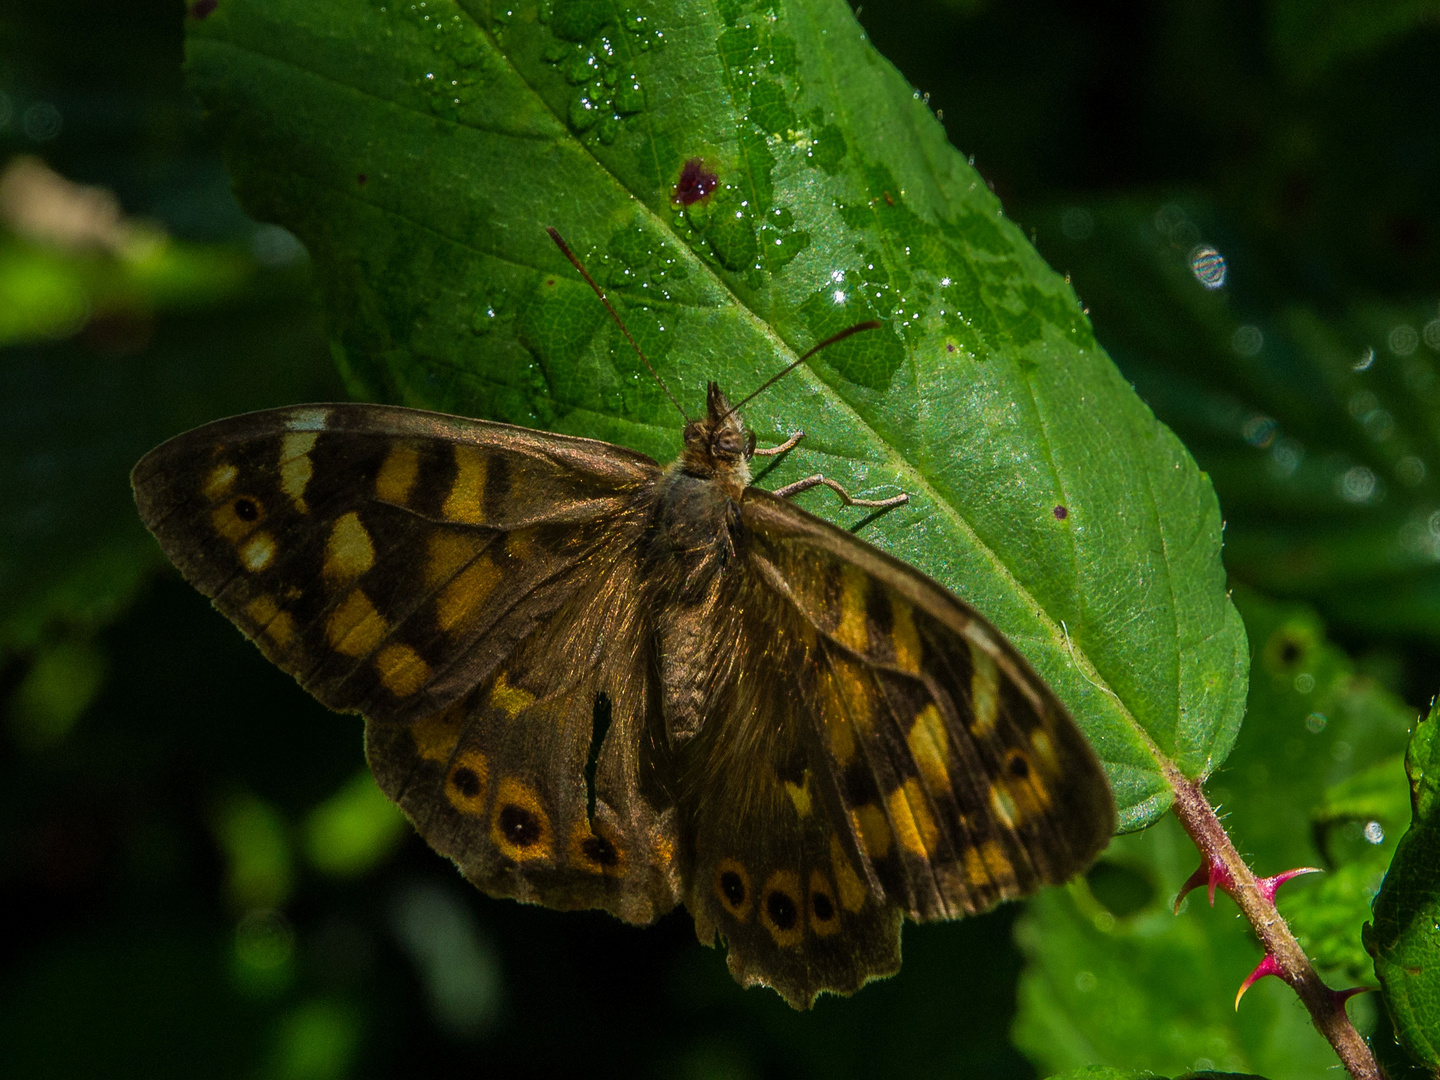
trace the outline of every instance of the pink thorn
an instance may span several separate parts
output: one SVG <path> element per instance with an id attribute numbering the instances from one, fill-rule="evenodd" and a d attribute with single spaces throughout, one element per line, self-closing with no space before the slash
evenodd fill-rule
<path id="1" fill-rule="evenodd" d="M 1273 975 L 1277 976 L 1281 975 L 1281 970 L 1273 955 L 1267 953 L 1261 961 L 1240 986 L 1235 999 L 1235 1009 L 1238 1013 L 1238 1007 L 1241 999 L 1252 984 L 1264 977 Z"/>
<path id="2" fill-rule="evenodd" d="M 1260 892 L 1269 902 L 1273 903 L 1279 887 L 1294 877 L 1312 873 L 1322 872 L 1319 868 L 1303 867 L 1281 873 L 1272 877 L 1257 879 L 1257 886 Z"/>
<path id="3" fill-rule="evenodd" d="M 1182 886 L 1174 902 L 1174 911 L 1178 914 L 1181 903 L 1188 893 L 1203 884 L 1207 885 L 1210 905 L 1214 906 L 1215 891 L 1218 884 L 1228 892 L 1233 889 L 1233 880 L 1228 870 L 1219 859 L 1208 859 L 1202 854 L 1202 860 L 1198 868 Z"/>

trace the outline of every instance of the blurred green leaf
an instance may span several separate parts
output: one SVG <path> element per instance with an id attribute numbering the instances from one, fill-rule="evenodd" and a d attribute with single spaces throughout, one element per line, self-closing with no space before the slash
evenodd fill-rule
<path id="1" fill-rule="evenodd" d="M 1430 1069 L 1440 1069 L 1440 813 L 1432 803 L 1437 779 L 1440 775 L 1440 742 L 1434 735 L 1440 724 L 1440 705 L 1433 705 L 1428 718 L 1418 725 L 1406 761 L 1415 801 L 1415 817 L 1410 829 L 1403 837 L 1375 902 L 1373 926 L 1367 927 L 1366 946 L 1373 957 L 1397 1038 L 1410 1054 Z"/>
<path id="2" fill-rule="evenodd" d="M 1112 1068 L 1105 1066 L 1089 1066 L 1057 1075 L 1050 1080 L 1167 1080 L 1149 1071 L 1138 1071 Z M 1174 1080 L 1265 1080 L 1253 1074 L 1225 1073 L 1206 1070 L 1199 1072 L 1188 1072 Z"/>
<path id="3" fill-rule="evenodd" d="M 225 247 L 191 252 L 187 264 L 212 262 L 230 268 L 209 284 L 197 273 L 197 296 L 157 313 L 158 296 L 128 299 L 65 340 L 12 346 L 0 352 L 0 655 L 37 647 L 54 635 L 82 636 L 114 618 L 163 559 L 135 513 L 127 476 L 138 457 L 165 438 L 206 421 L 246 409 L 335 396 L 334 378 L 306 292 L 304 270 L 269 271 Z"/>
<path id="4" fill-rule="evenodd" d="M 222 799 L 214 812 L 212 825 L 217 843 L 226 858 L 225 891 L 232 907 L 241 912 L 279 908 L 290 898 L 294 882 L 294 870 L 288 825 L 280 811 L 268 802 L 251 793 L 237 792 Z"/>
<path id="5" fill-rule="evenodd" d="M 33 750 L 43 749 L 61 741 L 98 694 L 107 674 L 108 662 L 104 652 L 88 642 L 59 642 L 39 652 L 10 700 L 10 722 L 12 732 L 20 743 Z"/>
<path id="6" fill-rule="evenodd" d="M 1158 201 L 1133 199 L 1054 212 L 1048 221 L 1064 236 L 1066 212 L 1085 216 L 1084 239 L 1066 253 L 1085 257 L 1076 271 L 1077 288 L 1094 306 L 1108 346 L 1143 398 L 1174 428 L 1213 479 L 1227 517 L 1225 561 L 1233 575 L 1272 594 L 1310 600 L 1335 624 L 1382 638 L 1415 633 L 1440 642 L 1440 322 L 1435 301 L 1411 304 L 1353 303 L 1335 314 L 1271 300 L 1264 256 L 1229 231 L 1212 206 L 1197 200 Z M 1195 252 L 1218 246 L 1230 262 L 1223 288 L 1207 288 L 1196 275 Z"/>
<path id="7" fill-rule="evenodd" d="M 1344 0 L 1271 0 L 1272 41 L 1276 56 L 1293 82 L 1305 82 L 1315 79 L 1337 63 L 1375 50 L 1384 43 L 1414 28 L 1440 19 L 1440 4 L 1433 0 L 1370 0 L 1359 4 Z"/>
<path id="8" fill-rule="evenodd" d="M 1066 895 L 1049 893 L 1030 904 L 1017 935 L 1027 959 L 1015 1038 L 1036 1063 L 1055 1070 L 1097 1060 L 1110 1066 L 1175 1071 L 1198 1067 L 1202 1057 L 1216 1067 L 1257 1070 L 1277 1079 L 1317 1075 L 1334 1061 L 1285 986 L 1272 979 L 1256 984 L 1235 1013 L 1234 991 L 1261 957 L 1252 933 L 1222 892 L 1209 910 L 1202 890 L 1190 894 L 1177 918 L 1169 905 L 1200 856 L 1172 819 L 1141 837 L 1118 838 L 1097 866 Z M 1344 652 L 1326 639 L 1324 626 L 1307 606 L 1275 602 L 1242 587 L 1233 596 L 1246 622 L 1253 655 L 1246 722 L 1225 767 L 1207 785 L 1236 844 L 1262 876 L 1305 865 L 1331 868 L 1282 887 L 1278 904 L 1309 953 L 1323 968 L 1346 969 L 1352 979 L 1362 976 L 1360 930 L 1403 819 L 1396 820 L 1396 782 L 1403 805 L 1404 782 L 1395 769 L 1416 711 L 1374 681 L 1357 674 Z M 1378 847 L 1365 840 L 1363 825 L 1382 817 L 1387 840 Z M 1329 863 L 1316 841 L 1326 835 L 1336 862 Z M 1311 811 L 1332 828 L 1329 835 L 1319 831 Z M 1357 1000 L 1350 1008 L 1360 1018 L 1370 1006 Z M 1269 996 L 1256 1005 L 1251 997 L 1262 989 Z"/>
<path id="9" fill-rule="evenodd" d="M 826 351 L 747 410 L 763 442 L 802 427 L 810 436 L 766 478 L 776 485 L 820 470 L 866 496 L 909 490 L 911 504 L 867 523 L 863 534 L 959 591 L 1004 630 L 1080 717 L 1109 770 L 1126 830 L 1150 823 L 1171 801 L 1158 761 L 1168 755 L 1189 775 L 1206 775 L 1224 758 L 1238 725 L 1245 684 L 1245 638 L 1218 571 L 1219 517 L 1210 488 L 1176 440 L 1137 401 L 1095 343 L 1068 287 L 1041 262 L 905 81 L 875 53 L 841 0 L 607 7 L 577 0 L 504 6 L 439 0 L 424 8 L 328 0 L 299 9 L 273 0 L 231 0 L 190 28 L 189 79 L 223 132 L 241 200 L 253 214 L 293 229 L 313 253 L 341 362 L 357 394 L 614 440 L 668 460 L 678 448 L 679 421 L 594 297 L 553 248 L 542 226 L 557 225 L 600 280 L 684 406 L 699 411 L 708 378 L 741 395 L 813 343 L 861 319 L 881 317 L 886 327 Z M 685 161 L 695 156 L 718 174 L 715 194 L 683 210 L 671 197 Z M 806 504 L 835 513 L 828 493 Z"/>
<path id="10" fill-rule="evenodd" d="M 365 874 L 387 859 L 410 830 L 402 812 L 379 790 L 368 768 L 358 773 L 330 798 L 309 812 L 304 823 L 304 845 L 308 860 L 318 871 L 336 877 L 355 877 Z"/>
<path id="11" fill-rule="evenodd" d="M 265 1080 L 339 1080 L 350 1075 L 359 1051 L 362 1033 L 361 1014 L 353 1004 L 336 999 L 316 999 L 301 1004 L 284 1018 L 275 1033 L 270 1058 L 259 1074 Z"/>
<path id="12" fill-rule="evenodd" d="M 1307 888 L 1289 891 L 1283 898 L 1283 913 L 1307 953 L 1320 968 L 1338 969 L 1350 983 L 1365 979 L 1373 966 L 1361 941 L 1361 930 L 1370 917 L 1371 906 L 1395 851 L 1398 840 L 1408 818 L 1408 790 L 1401 758 L 1397 755 L 1359 773 L 1327 791 L 1324 801 L 1312 813 L 1312 824 L 1327 872 Z"/>

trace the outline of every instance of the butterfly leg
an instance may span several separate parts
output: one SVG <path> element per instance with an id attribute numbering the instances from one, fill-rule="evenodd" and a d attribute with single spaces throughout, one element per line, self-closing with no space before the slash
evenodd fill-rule
<path id="1" fill-rule="evenodd" d="M 784 453 L 793 448 L 804 436 L 804 431 L 797 431 L 784 442 L 772 448 L 765 449 L 761 448 L 752 448 L 751 453 L 756 456 L 774 456 Z"/>
<path id="2" fill-rule="evenodd" d="M 847 506 L 886 508 L 908 503 L 908 494 L 904 493 L 882 500 L 855 499 L 837 482 L 820 474 L 815 475 L 795 482 L 773 492 L 777 497 L 786 498 L 820 485 L 824 485 L 836 493 Z"/>

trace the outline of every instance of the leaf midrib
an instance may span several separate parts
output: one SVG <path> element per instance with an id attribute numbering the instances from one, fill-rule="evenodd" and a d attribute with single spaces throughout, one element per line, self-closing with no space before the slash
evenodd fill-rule
<path id="1" fill-rule="evenodd" d="M 847 400 L 814 369 L 802 366 L 796 371 L 866 434 L 870 442 L 880 447 L 884 461 L 894 472 L 913 481 L 913 491 L 924 493 L 952 522 L 1036 618 L 1050 636 L 1052 647 L 1067 651 L 1084 678 L 1114 701 L 1121 717 L 1161 768 L 1172 764 L 1083 650 L 1077 650 L 1056 622 L 949 500 L 942 497 L 916 466 L 899 454 Z M 570 128 L 515 63 L 488 28 L 482 26 L 465 7 L 456 6 L 485 39 L 542 109 L 556 122 L 566 139 L 647 216 L 650 222 L 707 280 L 726 296 L 780 354 L 795 357 L 796 351 L 698 255 L 645 200 L 629 188 Z M 501 137 L 513 134 L 424 114 L 410 106 L 295 62 L 231 40 L 223 42 L 232 48 L 258 55 L 436 122 L 444 122 Z M 489 255 L 462 239 L 448 238 L 453 243 L 482 255 Z M 395 213 L 387 208 L 375 207 L 383 213 Z M 423 226 L 441 236 L 433 227 Z"/>

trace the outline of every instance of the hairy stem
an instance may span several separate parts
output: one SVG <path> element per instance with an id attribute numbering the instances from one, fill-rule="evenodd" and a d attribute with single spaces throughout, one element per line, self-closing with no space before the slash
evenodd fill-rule
<path id="1" fill-rule="evenodd" d="M 1197 782 L 1190 781 L 1171 766 L 1166 774 L 1177 796 L 1173 808 L 1182 825 L 1205 857 L 1223 863 L 1235 885 L 1228 889 L 1267 952 L 1277 963 L 1280 976 L 1293 988 L 1311 1015 L 1315 1027 L 1331 1045 L 1354 1080 L 1385 1080 L 1368 1045 L 1355 1028 L 1346 1013 L 1344 999 L 1325 985 L 1271 900 L 1262 893 L 1254 875 L 1235 848 Z"/>

